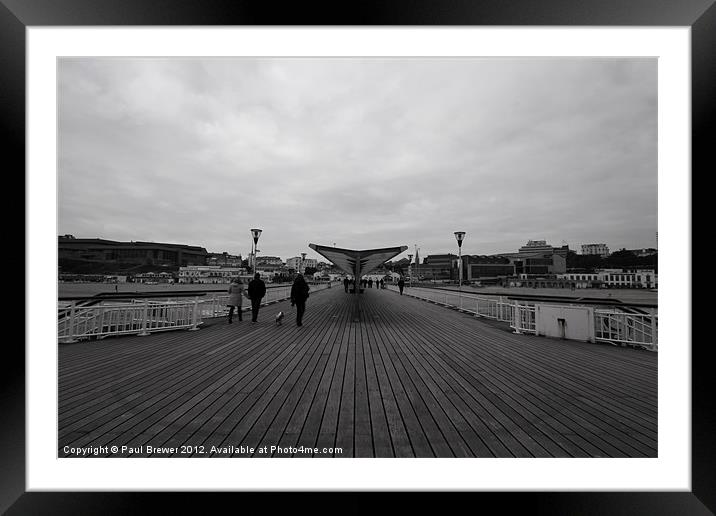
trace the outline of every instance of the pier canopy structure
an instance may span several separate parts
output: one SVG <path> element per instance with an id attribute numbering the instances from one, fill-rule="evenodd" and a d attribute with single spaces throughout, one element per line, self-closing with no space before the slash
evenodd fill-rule
<path id="1" fill-rule="evenodd" d="M 357 279 L 364 275 L 369 273 L 387 261 L 407 250 L 408 246 L 403 246 L 365 250 L 355 250 L 326 246 L 318 245 L 311 243 L 309 247 L 330 261 L 343 271 Z"/>

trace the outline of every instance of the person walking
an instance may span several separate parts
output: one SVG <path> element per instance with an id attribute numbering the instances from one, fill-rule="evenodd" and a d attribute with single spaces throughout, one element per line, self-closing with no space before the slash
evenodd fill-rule
<path id="1" fill-rule="evenodd" d="M 371 278 L 369 279 L 368 280 L 368 287 L 371 288 L 373 287 L 373 279 Z"/>
<path id="2" fill-rule="evenodd" d="M 227 304 L 229 306 L 228 323 L 231 325 L 234 311 L 237 308 L 237 316 L 239 321 L 242 321 L 242 300 L 244 292 L 244 285 L 240 277 L 235 277 L 232 281 L 228 289 L 229 297 Z"/>
<path id="3" fill-rule="evenodd" d="M 295 279 L 291 289 L 290 297 L 291 301 L 291 306 L 296 306 L 296 320 L 297 326 L 302 326 L 302 319 L 305 312 L 305 304 L 308 297 L 310 288 L 301 274 L 298 274 Z"/>
<path id="4" fill-rule="evenodd" d="M 384 289 L 385 288 L 384 285 L 384 280 L 382 277 L 379 282 L 380 284 L 380 289 Z"/>
<path id="5" fill-rule="evenodd" d="M 398 280 L 398 285 L 400 293 L 400 295 L 403 295 L 403 291 L 405 284 L 403 277 L 400 277 L 399 282 Z"/>
<path id="6" fill-rule="evenodd" d="M 260 274 L 255 272 L 254 279 L 249 282 L 248 289 L 248 296 L 251 300 L 252 308 L 252 322 L 256 323 L 262 299 L 265 295 L 266 291 L 265 283 L 260 278 Z"/>
<path id="7" fill-rule="evenodd" d="M 345 293 L 348 293 L 349 284 L 350 282 L 348 278 L 346 276 L 343 281 Z"/>

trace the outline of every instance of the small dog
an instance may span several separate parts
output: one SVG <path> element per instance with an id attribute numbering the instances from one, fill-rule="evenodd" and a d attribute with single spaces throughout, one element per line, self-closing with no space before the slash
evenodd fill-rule
<path id="1" fill-rule="evenodd" d="M 275 318 L 276 325 L 278 326 L 282 324 L 282 321 L 284 317 L 284 313 L 281 311 L 279 311 Z"/>

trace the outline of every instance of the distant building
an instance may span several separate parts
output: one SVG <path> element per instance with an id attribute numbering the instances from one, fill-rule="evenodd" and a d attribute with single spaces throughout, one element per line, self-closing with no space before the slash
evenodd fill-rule
<path id="1" fill-rule="evenodd" d="M 621 269 L 604 269 L 591 273 L 569 273 L 558 275 L 559 278 L 575 283 L 576 288 L 589 287 L 634 288 L 658 288 L 658 282 L 657 275 L 651 270 L 639 270 L 629 271 Z"/>
<path id="2" fill-rule="evenodd" d="M 178 283 L 183 284 L 225 284 L 230 283 L 233 278 L 238 276 L 242 276 L 246 274 L 246 270 L 242 268 L 236 267 L 208 266 L 188 266 L 179 268 L 178 277 Z"/>
<path id="3" fill-rule="evenodd" d="M 518 252 L 521 253 L 547 252 L 553 252 L 553 247 L 547 244 L 545 240 L 529 240 L 526 245 L 521 247 Z"/>
<path id="4" fill-rule="evenodd" d="M 208 253 L 207 258 L 206 265 L 213 265 L 233 267 L 241 267 L 242 263 L 242 255 L 232 255 L 224 252 L 222 253 Z"/>
<path id="5" fill-rule="evenodd" d="M 511 264 L 514 265 L 514 274 L 518 276 L 522 275 L 533 276 L 541 276 L 559 274 L 566 272 L 566 257 L 569 250 L 568 246 L 564 246 L 557 248 L 547 245 L 545 241 L 534 241 L 530 240 L 526 246 L 521 247 L 517 253 L 505 253 L 497 255 L 508 259 Z"/>
<path id="6" fill-rule="evenodd" d="M 658 254 L 658 250 L 654 248 L 645 248 L 641 249 L 634 249 L 628 250 L 636 256 L 640 257 L 644 257 L 651 256 Z"/>
<path id="7" fill-rule="evenodd" d="M 597 255 L 601 257 L 607 257 L 609 254 L 609 250 L 605 243 L 599 243 L 597 244 L 583 244 L 581 247 L 582 252 L 580 253 L 583 255 Z"/>
<path id="8" fill-rule="evenodd" d="M 463 261 L 463 279 L 473 282 L 478 281 L 482 284 L 497 283 L 502 281 L 506 278 L 515 274 L 515 266 L 508 258 L 499 256 L 487 256 L 472 255 L 462 257 Z"/>
<path id="9" fill-rule="evenodd" d="M 273 277 L 273 275 L 282 273 L 286 271 L 284 264 L 280 257 L 274 256 L 264 256 L 258 255 L 256 258 L 256 272 L 267 274 L 267 277 Z"/>
<path id="10" fill-rule="evenodd" d="M 599 288 L 603 283 L 599 274 L 597 273 L 589 273 L 583 272 L 581 273 L 566 273 L 557 275 L 558 278 L 570 282 L 574 288 Z"/>
<path id="11" fill-rule="evenodd" d="M 652 270 L 640 270 L 628 271 L 620 269 L 605 269 L 598 272 L 601 281 L 609 287 L 618 288 L 658 288 L 658 283 L 657 274 Z"/>
<path id="12" fill-rule="evenodd" d="M 305 259 L 299 256 L 297 257 L 293 257 L 286 260 L 286 267 L 295 271 L 302 274 L 305 273 L 306 268 L 312 268 L 317 269 L 318 263 L 316 259 L 306 258 Z"/>
<path id="13" fill-rule="evenodd" d="M 451 253 L 445 254 L 435 254 L 426 256 L 421 264 L 412 264 L 411 268 L 414 276 L 418 275 L 422 278 L 429 280 L 436 280 L 440 281 L 445 280 L 457 279 L 458 275 L 457 268 L 458 260 L 458 256 Z"/>
<path id="14" fill-rule="evenodd" d="M 133 275 L 133 281 L 136 283 L 141 283 L 150 285 L 155 284 L 160 284 L 175 283 L 174 275 L 170 273 L 164 272 L 157 273 L 153 272 L 147 272 Z"/>
<path id="15" fill-rule="evenodd" d="M 133 264 L 170 265 L 176 266 L 205 265 L 208 253 L 204 247 L 175 244 L 133 241 L 127 242 L 114 241 L 95 238 L 76 238 L 72 235 L 58 236 L 58 257 L 60 258 L 88 261 Z"/>
<path id="16" fill-rule="evenodd" d="M 547 244 L 545 240 L 529 240 L 526 245 L 522 246 L 518 251 L 519 254 L 533 256 L 537 253 L 542 254 L 550 254 L 554 253 L 566 258 L 569 251 L 570 251 L 568 245 L 564 245 L 560 247 L 555 247 Z"/>
<path id="17" fill-rule="evenodd" d="M 258 255 L 256 258 L 256 263 L 258 267 L 267 267 L 265 266 L 274 267 L 279 267 L 283 266 L 283 262 L 281 258 L 276 256 L 264 256 Z"/>

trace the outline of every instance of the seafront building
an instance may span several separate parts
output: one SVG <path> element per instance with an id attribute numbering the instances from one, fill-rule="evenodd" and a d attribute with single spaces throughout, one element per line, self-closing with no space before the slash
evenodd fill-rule
<path id="1" fill-rule="evenodd" d="M 188 266 L 179 268 L 178 277 L 178 283 L 183 284 L 223 284 L 230 283 L 234 277 L 246 275 L 247 273 L 246 269 L 238 267 L 204 266 Z"/>
<path id="2" fill-rule="evenodd" d="M 307 258 L 303 258 L 300 256 L 296 257 L 291 257 L 286 260 L 286 267 L 302 274 L 304 273 L 307 268 L 317 269 L 318 262 L 317 259 Z"/>
<path id="3" fill-rule="evenodd" d="M 566 272 L 566 259 L 570 249 L 567 245 L 557 248 L 547 244 L 545 240 L 529 240 L 526 245 L 521 247 L 517 253 L 503 253 L 496 255 L 503 258 L 507 258 L 514 267 L 514 275 L 518 276 L 522 275 L 531 276 L 538 276 L 562 274 Z"/>
<path id="4" fill-rule="evenodd" d="M 554 247 L 546 243 L 546 240 L 529 240 L 526 245 L 520 247 L 518 254 L 525 256 L 532 256 L 536 254 L 548 255 L 549 254 L 556 254 L 565 258 L 565 260 L 569 250 L 568 244 L 560 247 Z"/>
<path id="5" fill-rule="evenodd" d="M 268 278 L 276 274 L 286 273 L 286 268 L 281 258 L 276 256 L 263 256 L 257 255 L 256 260 L 256 271 Z"/>
<path id="6" fill-rule="evenodd" d="M 207 257 L 206 265 L 214 265 L 228 267 L 241 267 L 242 263 L 242 255 L 232 255 L 226 252 L 220 253 L 209 253 Z"/>
<path id="7" fill-rule="evenodd" d="M 145 273 L 138 273 L 133 276 L 133 282 L 137 283 L 141 283 L 150 285 L 157 284 L 167 284 L 175 282 L 175 278 L 172 273 L 164 272 L 154 273 L 156 272 L 147 272 Z"/>
<path id="8" fill-rule="evenodd" d="M 597 243 L 595 244 L 583 244 L 581 247 L 582 252 L 580 253 L 583 255 L 596 255 L 601 257 L 605 257 L 609 256 L 609 250 L 605 243 Z"/>
<path id="9" fill-rule="evenodd" d="M 108 240 L 97 238 L 76 238 L 72 235 L 58 236 L 58 258 L 94 262 L 103 262 L 121 264 L 143 264 L 181 266 L 198 265 L 205 265 L 208 253 L 205 248 L 201 247 L 179 244 L 134 241 L 126 242 Z"/>

